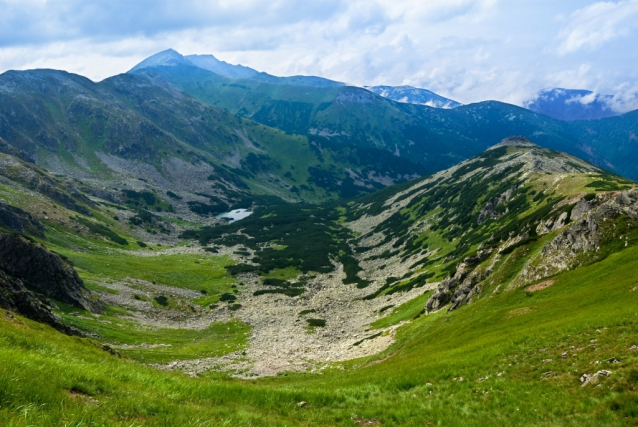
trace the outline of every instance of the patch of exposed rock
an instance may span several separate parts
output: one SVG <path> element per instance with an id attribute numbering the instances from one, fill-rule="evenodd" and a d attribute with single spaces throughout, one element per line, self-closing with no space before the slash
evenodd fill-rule
<path id="1" fill-rule="evenodd" d="M 463 304 L 471 299 L 473 295 L 478 292 L 477 285 L 491 273 L 491 268 L 483 271 L 475 267 L 490 256 L 492 250 L 482 250 L 474 257 L 468 257 L 463 260 L 457 268 L 454 274 L 441 281 L 433 294 L 426 303 L 425 308 L 427 313 L 439 310 L 451 302 L 450 311 L 455 310 Z"/>
<path id="2" fill-rule="evenodd" d="M 0 201 L 0 227 L 6 229 L 16 231 L 22 233 L 26 233 L 40 237 L 43 237 L 44 226 L 35 217 L 19 208 L 11 206 Z"/>
<path id="3" fill-rule="evenodd" d="M 406 292 L 383 296 L 370 300 L 360 299 L 376 290 L 374 286 L 363 289 L 341 283 L 345 275 L 340 264 L 333 273 L 306 278 L 305 292 L 301 296 L 290 297 L 279 294 L 254 295 L 255 291 L 266 288 L 256 275 L 246 275 L 240 279 L 245 284 L 240 286 L 237 302 L 242 306 L 238 309 L 230 310 L 230 304 L 219 303 L 213 308 L 197 309 L 177 317 L 173 310 L 153 308 L 149 303 L 131 299 L 135 293 L 151 297 L 161 292 L 166 295 L 170 292 L 185 301 L 198 296 L 195 292 L 183 290 L 181 295 L 175 294 L 177 290 L 138 281 L 131 281 L 127 283 L 105 283 L 101 285 L 119 290 L 119 294 L 107 296 L 106 292 L 103 297 L 119 305 L 135 307 L 138 311 L 133 314 L 135 320 L 145 327 L 157 328 L 202 329 L 209 327 L 211 323 L 237 319 L 251 326 L 252 333 L 245 351 L 214 358 L 177 361 L 157 367 L 169 370 L 177 369 L 193 375 L 210 370 L 222 370 L 244 377 L 269 376 L 284 371 L 296 371 L 317 370 L 336 362 L 370 356 L 384 350 L 394 342 L 394 334 L 399 325 L 369 331 L 369 325 L 380 317 L 391 314 L 391 309 L 380 313 L 380 309 L 389 305 L 398 306 L 422 294 L 437 284 L 433 284 Z M 324 327 L 309 328 L 308 318 L 322 319 L 326 322 Z"/>
<path id="4" fill-rule="evenodd" d="M 64 333 L 71 335 L 81 335 L 78 331 L 61 323 L 56 316 L 51 313 L 51 307 L 49 302 L 45 299 L 27 289 L 21 280 L 13 278 L 0 270 L 0 308 L 14 312 L 35 321 L 46 324 Z"/>
<path id="5" fill-rule="evenodd" d="M 84 284 L 71 265 L 57 254 L 51 252 L 41 245 L 31 241 L 19 235 L 0 233 L 0 270 L 24 282 L 30 289 L 70 305 L 94 312 L 101 312 L 100 304 L 91 300 L 89 291 L 85 288 Z"/>
<path id="6" fill-rule="evenodd" d="M 635 189 L 618 193 L 604 193 L 591 200 L 581 199 L 572 210 L 571 219 L 571 225 L 555 237 L 552 241 L 545 245 L 538 256 L 526 264 L 520 276 L 513 282 L 513 286 L 524 284 L 547 277 L 572 268 L 581 256 L 589 254 L 595 258 L 605 237 L 603 226 L 606 221 L 612 221 L 621 215 L 626 215 L 633 220 L 638 220 L 638 190 Z"/>
<path id="7" fill-rule="evenodd" d="M 496 207 L 508 201 L 516 188 L 512 187 L 499 196 L 487 202 L 480 212 L 476 222 L 480 225 L 488 219 L 492 218 L 496 220 L 503 215 L 497 211 L 496 212 Z"/>

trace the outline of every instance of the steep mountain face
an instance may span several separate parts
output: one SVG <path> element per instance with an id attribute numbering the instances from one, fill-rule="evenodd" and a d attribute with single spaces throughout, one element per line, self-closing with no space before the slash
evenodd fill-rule
<path id="1" fill-rule="evenodd" d="M 587 90 L 580 90 L 556 88 L 542 90 L 538 93 L 537 97 L 525 103 L 525 107 L 535 112 L 560 120 L 570 121 L 579 120 L 588 120 L 605 118 L 621 115 L 611 108 L 610 103 L 614 96 L 600 94 Z"/>
<path id="2" fill-rule="evenodd" d="M 49 251 L 44 247 L 28 240 L 20 235 L 0 233 L 0 269 L 11 276 L 21 280 L 30 288 L 44 295 L 77 307 L 94 312 L 101 312 L 101 306 L 90 300 L 89 293 L 73 268 L 58 255 Z"/>
<path id="3" fill-rule="evenodd" d="M 63 324 L 51 311 L 56 306 L 51 299 L 63 302 L 71 306 L 97 313 L 102 313 L 102 307 L 95 296 L 90 293 L 68 260 L 64 260 L 58 255 L 48 250 L 43 246 L 22 235 L 0 232 L 0 308 L 14 312 L 36 321 L 47 324 L 60 331 L 72 335 L 78 335 L 78 331 Z M 23 210 L 21 215 L 26 215 Z"/>
<path id="4" fill-rule="evenodd" d="M 132 68 L 129 72 L 137 71 L 145 68 L 158 66 L 195 65 L 188 59 L 187 59 L 176 51 L 172 49 L 167 49 L 167 50 L 159 52 L 147 58 Z"/>
<path id="5" fill-rule="evenodd" d="M 361 278 L 369 280 L 375 276 L 386 280 L 391 265 L 393 279 L 386 282 L 377 295 L 425 284 L 431 277 L 443 279 L 426 305 L 428 311 L 438 310 L 450 303 L 452 310 L 496 286 L 501 291 L 531 283 L 552 274 L 586 264 L 608 253 L 593 244 L 584 245 L 569 237 L 580 227 L 587 206 L 599 205 L 613 197 L 607 193 L 596 197 L 597 190 L 631 190 L 633 183 L 608 174 L 596 167 L 579 159 L 535 146 L 522 137 L 507 139 L 480 155 L 457 166 L 396 190 L 392 188 L 375 194 L 352 206 L 350 228 L 359 234 L 357 251 L 364 271 Z M 634 192 L 622 197 L 625 208 L 604 214 L 619 219 L 621 210 L 634 222 L 631 212 Z M 572 253 L 560 262 L 550 260 L 550 248 L 562 246 L 561 254 Z M 379 264 L 379 259 L 384 260 L 384 268 L 371 275 Z M 605 241 L 615 248 L 607 229 Z"/>
<path id="6" fill-rule="evenodd" d="M 364 86 L 364 88 L 383 97 L 399 102 L 406 103 L 429 106 L 431 107 L 448 109 L 457 107 L 463 104 L 441 96 L 433 92 L 426 89 L 417 88 L 410 86 Z"/>
<path id="7" fill-rule="evenodd" d="M 179 210 L 189 211 L 207 209 L 218 212 L 254 194 L 268 194 L 289 200 L 317 201 L 337 197 L 352 197 L 392 183 L 422 175 L 424 168 L 385 151 L 349 146 L 289 135 L 234 116 L 221 109 L 211 107 L 181 92 L 163 78 L 137 74 L 120 75 L 96 84 L 79 76 L 51 70 L 37 70 L 24 72 L 8 72 L 0 76 L 0 136 L 4 152 L 34 161 L 52 171 L 83 179 L 86 184 L 100 191 L 141 190 L 177 194 L 174 203 Z M 104 179 L 111 183 L 108 189 L 103 185 Z M 112 201 L 121 198 L 112 194 Z M 213 202 L 220 197 L 224 202 Z M 168 52 L 169 60 L 175 56 Z"/>
<path id="8" fill-rule="evenodd" d="M 565 122 L 512 105 L 491 101 L 445 109 L 395 102 L 359 88 L 345 86 L 328 88 L 274 85 L 250 79 L 229 79 L 196 67 L 174 66 L 146 68 L 142 73 L 163 77 L 187 93 L 210 105 L 221 107 L 233 113 L 285 131 L 305 135 L 314 135 L 352 145 L 378 148 L 423 164 L 429 173 L 442 170 L 485 150 L 495 141 L 511 135 L 522 135 L 534 140 L 542 146 L 570 153 L 630 178 L 638 179 L 638 174 L 634 158 L 638 158 L 638 146 L 631 143 L 638 134 L 638 123 L 635 119 L 636 112 L 601 120 Z"/>
<path id="9" fill-rule="evenodd" d="M 0 308 L 16 313 L 35 321 L 46 324 L 62 332 L 72 335 L 78 334 L 79 332 L 63 324 L 51 311 L 52 307 L 49 302 L 37 294 L 27 289 L 22 281 L 7 275 L 4 271 L 0 270 Z"/>

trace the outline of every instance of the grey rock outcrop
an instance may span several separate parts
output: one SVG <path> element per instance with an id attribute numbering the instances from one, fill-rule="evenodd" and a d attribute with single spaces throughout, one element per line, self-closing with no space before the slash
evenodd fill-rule
<path id="1" fill-rule="evenodd" d="M 72 266 L 58 255 L 51 252 L 39 244 L 28 240 L 24 236 L 0 233 L 0 270 L 13 277 L 19 279 L 29 288 L 48 297 L 53 298 L 70 305 L 94 312 L 101 312 L 100 304 L 90 300 L 90 294 Z"/>
<path id="2" fill-rule="evenodd" d="M 28 213 L 19 208 L 11 206 L 0 201 L 0 227 L 22 233 L 28 233 L 39 237 L 43 237 L 44 227 L 38 220 Z"/>
<path id="3" fill-rule="evenodd" d="M 537 227 L 536 230 L 537 235 L 541 235 L 549 233 L 560 229 L 565 226 L 567 222 L 570 218 L 568 212 L 562 212 L 558 218 L 551 218 L 545 221 L 541 221 Z"/>
<path id="4" fill-rule="evenodd" d="M 26 288 L 21 280 L 9 277 L 7 274 L 0 270 L 0 308 L 14 312 L 24 316 L 32 320 L 49 325 L 61 332 L 71 335 L 81 335 L 78 331 L 63 324 L 52 314 L 44 299 L 40 297 Z"/>
<path id="5" fill-rule="evenodd" d="M 584 215 L 595 207 L 595 199 L 589 201 L 582 197 L 577 204 L 573 207 L 571 214 L 571 219 L 574 220 L 580 219 Z"/>
<path id="6" fill-rule="evenodd" d="M 443 280 L 439 285 L 432 296 L 428 300 L 425 306 L 426 312 L 430 312 L 438 310 L 451 302 L 450 311 L 454 310 L 469 300 L 472 296 L 478 292 L 476 287 L 480 281 L 484 279 L 489 273 L 489 269 L 485 273 L 474 270 L 476 266 L 484 260 L 491 254 L 491 250 L 484 250 L 478 252 L 477 256 L 465 258 L 458 267 L 454 275 Z"/>
<path id="7" fill-rule="evenodd" d="M 485 206 L 481 210 L 477 219 L 477 223 L 480 225 L 489 218 L 498 219 L 502 214 L 495 210 L 496 207 L 508 201 L 516 188 L 512 187 L 499 196 L 487 202 Z"/>
<path id="8" fill-rule="evenodd" d="M 590 201 L 582 199 L 577 204 L 572 211 L 572 225 L 557 236 L 542 249 L 540 255 L 526 265 L 514 284 L 522 284 L 541 279 L 561 272 L 570 269 L 579 256 L 585 253 L 593 253 L 599 249 L 602 241 L 605 237 L 601 229 L 603 222 L 613 220 L 623 213 L 633 219 L 638 219 L 638 190 L 630 190 L 619 193 L 614 196 L 604 195 Z M 574 219 L 574 209 L 576 213 Z"/>

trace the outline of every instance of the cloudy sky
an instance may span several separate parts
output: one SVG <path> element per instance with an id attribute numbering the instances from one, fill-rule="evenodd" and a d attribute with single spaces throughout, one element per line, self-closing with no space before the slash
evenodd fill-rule
<path id="1" fill-rule="evenodd" d="M 81 74 L 97 81 L 128 70 L 147 56 L 167 48 L 173 48 L 183 54 L 212 54 L 225 61 L 242 64 L 277 75 L 317 75 L 357 85 L 410 85 L 426 88 L 464 103 L 495 99 L 520 105 L 540 89 L 549 87 L 582 88 L 615 95 L 614 101 L 616 110 L 638 109 L 638 0 L 596 2 L 572 0 L 328 0 L 208 0 L 0 0 L 0 73 L 10 69 L 55 68 Z"/>

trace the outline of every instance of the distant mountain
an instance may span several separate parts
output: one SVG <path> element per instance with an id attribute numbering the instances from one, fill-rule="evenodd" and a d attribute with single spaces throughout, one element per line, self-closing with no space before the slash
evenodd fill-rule
<path id="1" fill-rule="evenodd" d="M 524 106 L 532 111 L 557 119 L 566 121 L 598 119 L 617 116 L 621 114 L 611 109 L 609 102 L 614 96 L 600 94 L 587 90 L 583 90 L 556 88 L 541 90 L 536 98 L 526 102 Z"/>
<path id="2" fill-rule="evenodd" d="M 161 66 L 190 65 L 195 65 L 190 61 L 173 49 L 168 49 L 155 54 L 147 58 L 132 68 L 129 72 L 139 71 L 140 70 L 146 68 Z"/>
<path id="3" fill-rule="evenodd" d="M 378 95 L 398 102 L 422 105 L 438 108 L 454 108 L 462 105 L 456 101 L 446 98 L 426 89 L 417 88 L 410 86 L 364 86 L 365 88 Z"/>
<path id="4" fill-rule="evenodd" d="M 171 191 L 174 209 L 185 217 L 208 212 L 252 200 L 254 195 L 273 195 L 288 200 L 309 202 L 352 197 L 426 174 L 423 166 L 386 150 L 348 145 L 337 141 L 324 141 L 314 136 L 294 136 L 236 116 L 220 108 L 211 107 L 184 93 L 156 74 L 152 80 L 144 73 L 121 74 L 96 83 L 77 75 L 55 70 L 33 70 L 29 71 L 9 71 L 0 75 L 0 152 L 32 161 L 52 172 L 78 178 L 87 186 L 113 200 L 121 198 L 121 190 Z M 181 59 L 170 51 L 151 60 L 164 65 Z M 221 79 L 225 78 L 191 65 L 180 65 Z M 151 69 L 174 70 L 177 66 L 159 66 Z M 104 180 L 109 181 L 109 189 L 104 188 Z"/>
<path id="5" fill-rule="evenodd" d="M 190 66 L 199 68 L 210 71 L 221 76 L 231 78 L 243 78 L 280 85 L 292 85 L 322 87 L 329 87 L 344 86 L 343 83 L 315 76 L 297 76 L 281 77 L 275 76 L 246 67 L 242 65 L 233 65 L 219 60 L 212 55 L 192 55 L 184 56 L 172 49 L 169 49 L 155 54 L 144 60 L 131 69 L 128 73 L 135 72 L 148 68 L 166 66 Z"/>

